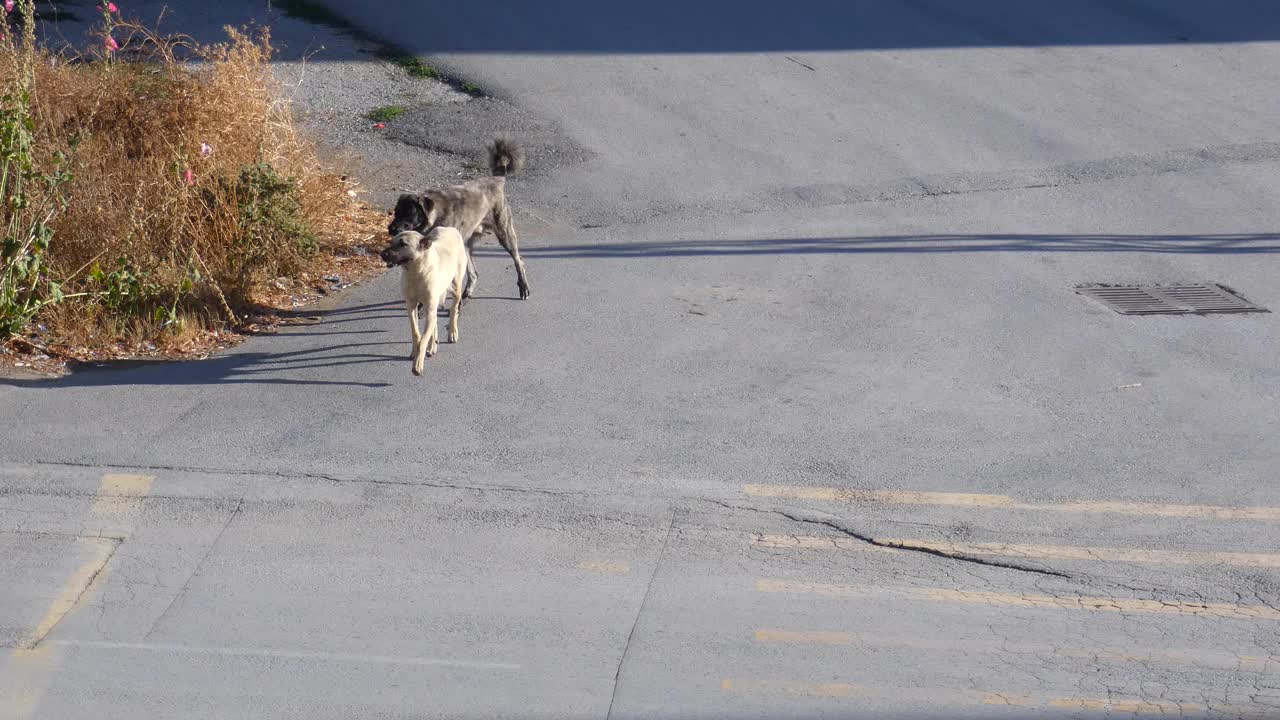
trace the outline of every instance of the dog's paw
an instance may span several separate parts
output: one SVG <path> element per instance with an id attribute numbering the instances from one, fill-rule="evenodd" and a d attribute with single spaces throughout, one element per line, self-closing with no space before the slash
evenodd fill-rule
<path id="1" fill-rule="evenodd" d="M 423 369 L 422 365 L 414 364 L 412 371 L 413 375 L 417 376 L 421 376 L 423 373 Z"/>
<path id="2" fill-rule="evenodd" d="M 459 337 L 457 333 L 450 333 L 448 336 L 448 343 L 457 343 Z"/>
<path id="3" fill-rule="evenodd" d="M 523 282 L 518 282 L 518 288 L 521 300 L 525 300 L 529 299 L 530 295 L 530 289 L 527 283 Z"/>

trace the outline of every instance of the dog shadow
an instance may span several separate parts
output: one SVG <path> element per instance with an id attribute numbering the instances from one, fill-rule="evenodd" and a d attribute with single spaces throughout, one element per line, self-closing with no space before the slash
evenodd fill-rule
<path id="1" fill-rule="evenodd" d="M 405 318 L 401 302 L 390 302 L 285 315 L 286 319 L 300 322 L 284 325 L 277 332 L 258 333 L 243 346 L 218 353 L 203 360 L 128 360 L 72 364 L 69 374 L 55 378 L 0 378 L 0 385 L 19 387 L 60 388 L 151 385 L 178 386 L 236 384 L 339 386 L 371 388 L 388 387 L 392 383 L 331 379 L 327 376 L 336 368 L 407 362 L 409 348 L 408 335 L 385 327 L 389 309 L 396 309 L 395 318 Z M 360 323 L 371 327 L 355 328 L 345 323 Z"/>

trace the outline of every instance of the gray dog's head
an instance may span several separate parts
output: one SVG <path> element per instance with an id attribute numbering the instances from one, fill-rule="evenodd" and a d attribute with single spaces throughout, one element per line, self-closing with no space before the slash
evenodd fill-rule
<path id="1" fill-rule="evenodd" d="M 380 252 L 379 256 L 388 267 L 395 267 L 413 261 L 423 253 L 429 245 L 424 235 L 418 232 L 410 230 L 397 233 L 391 240 L 388 246 Z"/>
<path id="2" fill-rule="evenodd" d="M 432 200 L 424 195 L 401 194 L 395 207 L 392 219 L 387 229 L 389 235 L 394 236 L 402 232 L 409 230 L 424 232 L 432 225 L 435 219 L 435 214 Z"/>

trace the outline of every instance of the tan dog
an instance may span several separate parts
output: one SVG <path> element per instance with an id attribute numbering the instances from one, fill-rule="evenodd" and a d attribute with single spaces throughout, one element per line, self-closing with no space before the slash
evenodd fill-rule
<path id="1" fill-rule="evenodd" d="M 429 190 L 420 195 L 405 194 L 400 196 L 394 209 L 392 221 L 388 224 L 388 235 L 395 236 L 406 229 L 426 233 L 434 226 L 448 226 L 457 228 L 464 238 L 468 252 L 468 282 L 465 288 L 465 297 L 472 297 L 479 276 L 469 253 L 484 233 L 492 232 L 511 257 L 516 268 L 518 289 L 521 299 L 528 299 L 530 292 L 526 271 L 518 249 L 518 241 L 505 191 L 505 179 L 522 168 L 524 153 L 518 144 L 499 137 L 488 147 L 492 177 L 481 178 L 453 186 Z"/>
<path id="2" fill-rule="evenodd" d="M 468 255 L 461 235 L 454 227 L 434 227 L 426 235 L 413 231 L 399 232 L 379 255 L 388 267 L 402 267 L 401 288 L 411 320 L 413 373 L 420 376 L 423 372 L 424 358 L 435 355 L 438 343 L 437 312 L 448 290 L 452 290 L 455 300 L 449 311 L 448 342 L 457 343 L 459 336 L 459 312 L 463 297 L 463 284 L 467 274 Z M 425 333 L 420 333 L 418 311 L 420 307 L 425 308 L 427 317 Z"/>

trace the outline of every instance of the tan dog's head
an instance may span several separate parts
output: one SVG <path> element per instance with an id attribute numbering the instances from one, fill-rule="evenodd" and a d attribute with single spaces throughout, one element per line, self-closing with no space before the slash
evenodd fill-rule
<path id="1" fill-rule="evenodd" d="M 389 268 L 399 266 L 413 261 L 422 255 L 429 247 L 429 243 L 424 235 L 418 232 L 410 230 L 397 233 L 391 240 L 388 246 L 380 252 L 379 256 Z"/>

